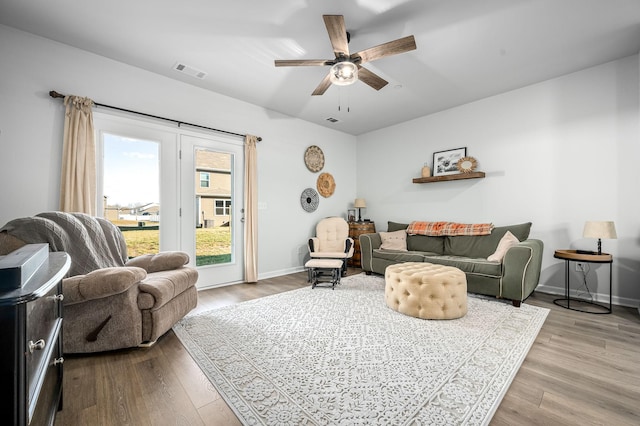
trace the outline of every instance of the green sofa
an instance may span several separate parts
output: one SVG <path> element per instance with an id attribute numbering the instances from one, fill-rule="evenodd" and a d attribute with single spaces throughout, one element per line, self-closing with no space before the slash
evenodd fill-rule
<path id="1" fill-rule="evenodd" d="M 364 234 L 360 235 L 361 261 L 363 270 L 368 274 L 374 273 L 384 275 L 387 266 L 404 262 L 426 262 L 456 267 L 465 272 L 467 280 L 467 291 L 511 300 L 514 306 L 518 306 L 536 289 L 540 277 L 543 246 L 542 240 L 528 239 L 531 226 L 531 222 L 515 225 L 495 227 L 490 235 L 476 236 L 440 236 L 406 235 L 407 251 L 379 249 L 382 243 L 380 233 Z M 487 260 L 495 251 L 501 239 L 508 230 L 521 242 L 508 250 L 501 262 Z M 406 229 L 410 225 L 388 221 L 388 232 Z"/>

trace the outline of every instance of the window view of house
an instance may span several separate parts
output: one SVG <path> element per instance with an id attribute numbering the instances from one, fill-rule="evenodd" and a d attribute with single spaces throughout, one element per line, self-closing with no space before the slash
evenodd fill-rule
<path id="1" fill-rule="evenodd" d="M 231 239 L 232 231 L 231 211 L 232 201 L 232 155 L 228 153 L 222 153 L 204 149 L 197 149 L 195 153 L 195 183 L 196 221 L 196 266 L 227 263 L 232 261 L 232 243 Z"/>
<path id="2" fill-rule="evenodd" d="M 103 216 L 121 229 L 125 238 L 129 257 L 159 252 L 160 211 L 159 194 L 159 146 L 157 142 L 126 137 L 105 133 L 103 139 L 103 209 Z"/>

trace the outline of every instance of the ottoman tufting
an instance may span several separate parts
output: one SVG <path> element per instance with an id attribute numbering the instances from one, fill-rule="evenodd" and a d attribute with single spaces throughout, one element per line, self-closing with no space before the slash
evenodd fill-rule
<path id="1" fill-rule="evenodd" d="M 387 266 L 385 273 L 385 300 L 387 305 L 394 310 L 407 315 L 424 319 L 453 319 L 463 317 L 467 312 L 467 286 L 465 273 L 459 269 L 454 267 L 420 262 L 408 262 Z"/>

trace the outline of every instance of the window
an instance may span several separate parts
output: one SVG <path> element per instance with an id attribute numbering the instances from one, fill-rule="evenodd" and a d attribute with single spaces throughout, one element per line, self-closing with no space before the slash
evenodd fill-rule
<path id="1" fill-rule="evenodd" d="M 230 215 L 231 205 L 231 200 L 224 200 L 216 199 L 215 202 L 215 215 L 218 216 L 226 216 Z"/>
<path id="2" fill-rule="evenodd" d="M 160 195 L 160 171 L 159 167 L 160 145 L 157 141 L 103 132 L 102 137 L 102 172 L 103 216 L 121 229 L 126 242 L 128 255 L 132 257 L 160 251 L 159 227 L 160 223 L 159 207 Z"/>
<path id="3" fill-rule="evenodd" d="M 207 172 L 200 172 L 200 187 L 204 188 L 208 188 L 210 183 L 210 174 Z"/>

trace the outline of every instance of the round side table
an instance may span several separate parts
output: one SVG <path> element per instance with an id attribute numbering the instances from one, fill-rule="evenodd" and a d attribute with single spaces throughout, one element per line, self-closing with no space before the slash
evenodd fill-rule
<path id="1" fill-rule="evenodd" d="M 555 258 L 565 260 L 565 297 L 553 300 L 555 304 L 564 308 L 587 313 L 596 314 L 608 314 L 612 312 L 612 268 L 613 258 L 611 254 L 601 253 L 603 254 L 590 254 L 580 253 L 575 250 L 556 250 L 554 254 Z M 573 262 L 603 264 L 609 264 L 609 300 L 608 307 L 604 304 L 577 298 L 570 297 L 570 263 Z M 585 307 L 591 307 L 597 310 L 586 310 Z"/>

